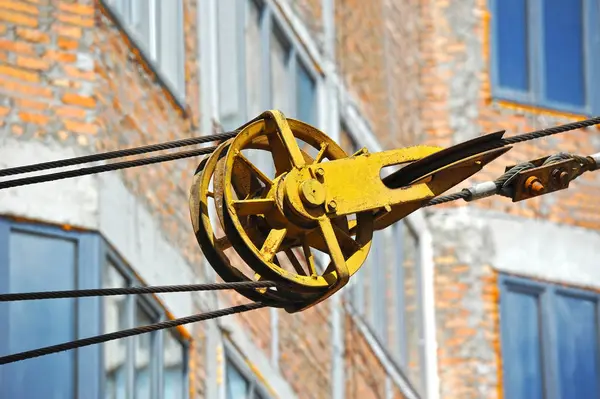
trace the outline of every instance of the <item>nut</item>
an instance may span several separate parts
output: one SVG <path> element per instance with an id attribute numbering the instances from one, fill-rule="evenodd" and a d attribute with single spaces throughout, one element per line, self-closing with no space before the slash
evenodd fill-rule
<path id="1" fill-rule="evenodd" d="M 333 200 L 332 200 L 328 203 L 328 207 L 333 211 L 335 211 L 337 208 L 337 203 Z"/>
<path id="2" fill-rule="evenodd" d="M 543 194 L 546 190 L 546 189 L 538 177 L 534 176 L 531 176 L 526 180 L 525 185 L 525 189 L 529 194 L 534 196 Z"/>
<path id="3" fill-rule="evenodd" d="M 552 176 L 554 183 L 560 187 L 566 187 L 568 184 L 570 180 L 570 176 L 567 172 L 560 169 L 556 169 L 552 171 Z"/>
<path id="4" fill-rule="evenodd" d="M 323 168 L 318 168 L 315 173 L 318 177 L 322 177 L 324 176 L 324 172 Z"/>

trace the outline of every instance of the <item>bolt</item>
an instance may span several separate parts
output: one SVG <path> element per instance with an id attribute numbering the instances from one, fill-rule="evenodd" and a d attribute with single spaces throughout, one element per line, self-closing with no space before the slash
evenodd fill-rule
<path id="1" fill-rule="evenodd" d="M 561 187 L 566 187 L 568 184 L 570 180 L 569 174 L 565 171 L 558 169 L 556 169 L 552 171 L 552 176 L 554 180 L 554 182 L 560 186 Z"/>
<path id="2" fill-rule="evenodd" d="M 322 168 L 318 168 L 316 171 L 316 175 L 319 177 L 323 177 L 324 175 L 324 170 Z"/>
<path id="3" fill-rule="evenodd" d="M 526 180 L 525 184 L 525 188 L 529 193 L 531 195 L 539 195 L 544 193 L 546 189 L 545 188 L 541 181 L 535 176 L 531 176 Z"/>
<path id="4" fill-rule="evenodd" d="M 333 200 L 328 203 L 328 207 L 333 211 L 335 211 L 337 208 L 337 203 Z"/>

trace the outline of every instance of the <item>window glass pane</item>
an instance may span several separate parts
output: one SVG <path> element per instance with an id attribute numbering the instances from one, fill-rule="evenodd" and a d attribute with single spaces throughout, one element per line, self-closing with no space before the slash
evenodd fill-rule
<path id="1" fill-rule="evenodd" d="M 161 71 L 173 90 L 183 99 L 185 92 L 185 82 L 184 69 L 185 51 L 183 29 L 184 29 L 183 16 L 181 13 L 181 0 L 156 0 L 159 12 L 157 17 L 160 28 L 157 33 L 157 45 L 158 59 Z M 150 0 L 142 0 L 148 4 Z"/>
<path id="2" fill-rule="evenodd" d="M 404 307 L 404 330 L 406 346 L 405 366 L 407 374 L 415 386 L 422 390 L 422 360 L 421 355 L 422 351 L 421 339 L 420 294 L 419 285 L 420 281 L 419 268 L 419 254 L 418 241 L 411 229 L 405 226 L 403 234 L 403 245 L 404 257 L 403 261 Z"/>
<path id="3" fill-rule="evenodd" d="M 299 61 L 297 69 L 297 116 L 298 119 L 312 125 L 316 125 L 316 85 L 314 80 L 303 65 Z"/>
<path id="4" fill-rule="evenodd" d="M 137 39 L 150 57 L 155 58 L 155 54 L 154 50 L 151 46 L 151 13 L 150 8 L 151 0 L 129 0 L 130 12 L 130 27 L 132 31 L 136 36 Z"/>
<path id="5" fill-rule="evenodd" d="M 9 242 L 8 284 L 10 292 L 27 292 L 76 289 L 75 276 L 77 247 L 74 241 L 22 232 L 11 232 Z M 0 353 L 5 355 L 71 341 L 76 338 L 75 300 L 71 299 L 56 299 L 50 300 L 11 302 L 7 304 L 0 304 L 7 309 L 7 325 L 0 326 L 0 337 L 7 340 L 7 353 Z M 11 364 L 0 367 L 0 398 L 74 398 L 74 364 L 76 351 L 67 351 Z"/>
<path id="6" fill-rule="evenodd" d="M 528 69 L 528 43 L 527 0 L 496 0 L 496 36 L 498 77 L 500 86 L 504 88 L 523 91 L 529 90 Z"/>
<path id="7" fill-rule="evenodd" d="M 288 49 L 276 33 L 271 33 L 271 49 L 270 53 L 271 71 L 271 83 L 272 107 L 281 111 L 287 115 L 290 111 L 290 91 L 289 86 L 290 84 L 288 70 Z"/>
<path id="8" fill-rule="evenodd" d="M 541 341 L 539 319 L 539 304 L 537 296 L 518 292 L 507 291 L 503 293 L 501 301 L 502 311 L 501 321 L 502 325 L 502 345 L 504 380 L 506 398 L 517 399 L 544 399 L 540 346 Z"/>
<path id="9" fill-rule="evenodd" d="M 227 362 L 226 367 L 226 399 L 233 399 L 246 398 L 247 393 L 249 389 L 249 383 L 231 363 Z"/>
<path id="10" fill-rule="evenodd" d="M 126 397 L 126 370 L 125 368 L 127 351 L 126 347 L 127 339 L 119 339 L 102 344 L 104 353 L 105 393 L 105 398 L 110 399 L 121 399 Z M 129 327 L 127 321 L 127 296 L 109 296 L 103 298 L 104 304 L 104 333 L 109 333 L 125 329 Z M 111 262 L 107 262 L 105 269 L 104 267 L 103 288 L 122 288 L 128 286 L 128 282 Z"/>
<path id="11" fill-rule="evenodd" d="M 598 334 L 596 310 L 596 303 L 591 300 L 563 296 L 559 295 L 556 301 L 557 307 L 556 312 L 557 316 L 556 320 L 557 332 L 559 377 L 562 398 L 600 398 L 600 392 L 598 380 Z"/>
<path id="12" fill-rule="evenodd" d="M 384 240 L 383 231 L 375 231 L 373 237 L 372 245 L 369 256 L 369 263 L 363 266 L 368 267 L 369 283 L 369 302 L 368 319 L 375 334 L 382 342 L 386 342 L 386 328 L 387 322 L 386 317 L 386 310 L 387 306 L 386 299 L 386 283 L 385 264 L 383 240 Z"/>
<path id="13" fill-rule="evenodd" d="M 164 334 L 164 358 L 163 377 L 164 399 L 184 399 L 184 380 L 185 376 L 184 355 L 184 348 L 180 341 L 176 339 L 173 332 L 166 330 Z"/>
<path id="14" fill-rule="evenodd" d="M 248 7 L 248 12 L 246 20 L 245 43 L 246 79 L 247 111 L 246 119 L 251 119 L 259 115 L 263 110 L 261 102 L 261 86 L 263 77 L 261 63 L 261 54 L 260 19 L 261 11 L 254 1 L 247 1 Z"/>
<path id="15" fill-rule="evenodd" d="M 243 124 L 241 112 L 241 97 L 243 90 L 239 76 L 242 72 L 243 65 L 242 50 L 242 43 L 240 43 L 238 32 L 238 27 L 241 22 L 239 19 L 240 13 L 239 7 L 236 7 L 237 0 L 223 0 L 216 2 L 218 23 L 217 28 L 218 56 L 218 63 L 219 105 L 220 121 L 225 130 L 231 130 L 236 128 Z"/>
<path id="16" fill-rule="evenodd" d="M 153 344 L 156 333 L 140 334 L 135 337 L 135 395 L 136 399 L 141 399 L 150 397 L 151 390 L 153 385 L 152 380 L 152 372 Z M 142 326 L 151 324 L 156 321 L 149 315 L 144 306 L 138 303 L 136 310 L 136 326 Z"/>
<path id="17" fill-rule="evenodd" d="M 545 0 L 543 4 L 544 48 L 544 65 L 545 71 L 544 78 L 546 99 L 582 108 L 585 104 L 584 78 L 585 74 L 583 8 L 583 0 Z"/>

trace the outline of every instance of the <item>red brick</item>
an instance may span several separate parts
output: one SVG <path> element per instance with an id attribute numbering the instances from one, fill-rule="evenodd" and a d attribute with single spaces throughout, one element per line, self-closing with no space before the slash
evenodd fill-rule
<path id="1" fill-rule="evenodd" d="M 80 27 L 63 25 L 61 24 L 55 24 L 52 29 L 57 33 L 62 36 L 65 36 L 70 38 L 79 39 L 82 37 L 82 30 Z"/>
<path id="2" fill-rule="evenodd" d="M 44 102 L 26 99 L 20 99 L 18 98 L 14 100 L 15 104 L 18 109 L 31 109 L 41 111 L 41 110 L 45 110 L 50 108 L 50 104 L 48 102 Z"/>
<path id="3" fill-rule="evenodd" d="M 38 43 L 46 43 L 44 44 L 50 43 L 50 36 L 46 33 L 43 32 L 36 29 L 25 28 L 17 27 L 16 30 L 17 37 L 31 42 Z"/>
<path id="4" fill-rule="evenodd" d="M 59 10 L 67 12 L 87 16 L 94 16 L 94 7 L 91 5 L 77 4 L 73 4 L 62 2 L 59 5 Z"/>
<path id="5" fill-rule="evenodd" d="M 96 105 L 96 100 L 92 97 L 82 96 L 77 94 L 71 93 L 66 93 L 62 98 L 62 100 L 65 104 L 76 105 L 89 108 L 94 108 Z"/>
<path id="6" fill-rule="evenodd" d="M 37 19 L 32 17 L 10 11 L 7 11 L 0 8 L 0 21 L 4 21 L 9 23 L 31 27 L 37 27 L 38 23 Z"/>
<path id="7" fill-rule="evenodd" d="M 0 13 L 4 13 L 7 12 L 2 9 L 22 12 L 34 15 L 39 15 L 39 9 L 35 6 L 27 4 L 22 1 L 12 0 L 0 0 Z"/>
<path id="8" fill-rule="evenodd" d="M 50 66 L 48 62 L 42 59 L 22 56 L 18 56 L 16 61 L 16 65 L 28 69 L 37 70 L 41 71 L 48 70 Z"/>
<path id="9" fill-rule="evenodd" d="M 50 61 L 53 61 L 61 63 L 71 63 L 75 62 L 77 58 L 75 54 L 68 53 L 60 51 L 54 50 L 49 50 L 44 54 L 44 58 Z"/>
<path id="10" fill-rule="evenodd" d="M 74 107 L 62 106 L 60 107 L 54 107 L 53 109 L 56 115 L 61 117 L 72 118 L 83 119 L 86 117 L 87 113 L 84 109 Z"/>
<path id="11" fill-rule="evenodd" d="M 0 92 L 4 91 L 13 92 L 36 97 L 46 97 L 48 98 L 52 96 L 52 91 L 50 88 L 37 86 L 33 86 L 25 84 L 22 84 L 11 79 L 6 79 L 0 76 Z"/>
<path id="12" fill-rule="evenodd" d="M 95 124 L 89 123 L 84 123 L 72 120 L 65 119 L 64 121 L 65 129 L 76 133 L 89 134 L 97 134 L 98 128 Z"/>
<path id="13" fill-rule="evenodd" d="M 72 25 L 89 28 L 94 26 L 94 19 L 92 18 L 83 17 L 78 15 L 72 15 L 59 13 L 56 17 L 59 21 L 64 23 L 68 25 Z"/>
<path id="14" fill-rule="evenodd" d="M 27 54 L 34 54 L 35 50 L 32 44 L 4 39 L 0 39 L 0 50 L 4 50 L 12 52 Z"/>
<path id="15" fill-rule="evenodd" d="M 19 125 L 12 125 L 11 128 L 12 133 L 18 136 L 23 134 L 24 132 L 24 128 Z"/>
<path id="16" fill-rule="evenodd" d="M 91 81 L 95 80 L 97 74 L 93 71 L 82 71 L 79 69 L 73 66 L 69 65 L 64 65 L 63 68 L 64 72 L 70 77 L 78 79 L 82 79 Z"/>
<path id="17" fill-rule="evenodd" d="M 41 125 L 44 125 L 48 123 L 49 119 L 49 117 L 45 115 L 35 113 L 23 112 L 19 112 L 19 116 L 23 122 Z"/>
<path id="18" fill-rule="evenodd" d="M 20 68 L 17 68 L 5 65 L 0 65 L 0 75 L 8 76 L 14 78 L 24 81 L 33 82 L 39 82 L 39 75 L 36 73 L 27 71 Z"/>
<path id="19" fill-rule="evenodd" d="M 77 41 L 62 37 L 59 37 L 57 41 L 58 47 L 64 50 L 73 50 L 78 48 L 79 46 L 79 42 Z"/>

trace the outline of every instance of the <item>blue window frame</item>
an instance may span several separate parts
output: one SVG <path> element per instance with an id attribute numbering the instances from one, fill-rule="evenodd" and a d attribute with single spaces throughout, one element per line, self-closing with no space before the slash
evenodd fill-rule
<path id="1" fill-rule="evenodd" d="M 598 79 L 600 78 L 600 26 L 597 22 L 600 15 L 600 4 L 595 0 L 490 0 L 492 13 L 492 80 L 494 97 L 502 100 L 506 100 L 568 112 L 583 114 L 592 114 L 600 112 L 600 99 Z"/>
<path id="2" fill-rule="evenodd" d="M 501 290 L 501 339 L 505 397 L 513 399 L 560 398 L 583 398 L 600 397 L 599 330 L 600 325 L 599 294 L 551 284 L 546 284 L 509 276 L 502 276 L 500 280 Z"/>
<path id="3" fill-rule="evenodd" d="M 187 397 L 187 346 L 175 329 L 161 331 L 37 358 L 0 367 L 0 399 L 49 397 L 72 398 L 122 398 L 181 399 Z M 124 262 L 97 233 L 71 232 L 54 227 L 15 222 L 0 217 L 0 293 L 132 286 L 140 284 L 134 273 L 125 266 Z M 114 297 L 46 300 L 0 303 L 0 356 L 159 321 L 166 319 L 166 311 L 151 297 L 118 296 Z"/>

